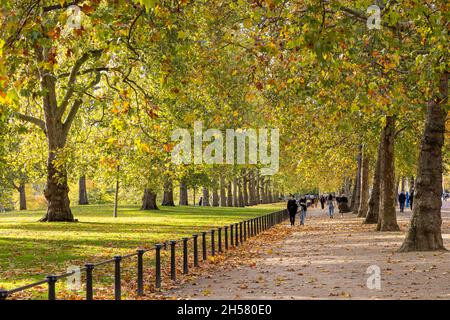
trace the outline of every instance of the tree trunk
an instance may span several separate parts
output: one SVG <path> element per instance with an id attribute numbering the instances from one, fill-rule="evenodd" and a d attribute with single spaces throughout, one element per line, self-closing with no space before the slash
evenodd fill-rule
<path id="1" fill-rule="evenodd" d="M 144 189 L 144 194 L 142 199 L 142 203 L 141 210 L 159 210 L 158 206 L 157 208 L 156 197 L 157 197 L 156 193 L 148 189 Z"/>
<path id="2" fill-rule="evenodd" d="M 359 209 L 361 193 L 361 186 L 362 166 L 362 145 L 360 145 L 358 154 L 357 159 L 357 173 L 355 181 L 355 195 L 353 199 L 352 200 L 352 207 L 351 207 L 353 214 L 357 214 Z"/>
<path id="3" fill-rule="evenodd" d="M 232 185 L 231 181 L 228 181 L 227 186 L 227 206 L 229 207 L 233 207 L 233 198 Z"/>
<path id="4" fill-rule="evenodd" d="M 214 186 L 212 190 L 212 206 L 214 207 L 218 207 L 219 205 L 219 195 L 218 190 L 216 186 Z"/>
<path id="5" fill-rule="evenodd" d="M 407 178 L 403 177 L 401 179 L 401 191 L 404 192 L 405 192 L 406 188 L 406 179 Z"/>
<path id="6" fill-rule="evenodd" d="M 67 171 L 62 167 L 58 167 L 56 163 L 56 147 L 50 147 L 47 163 L 47 182 L 44 190 L 44 194 L 47 201 L 47 211 L 45 216 L 39 220 L 42 222 L 47 222 L 60 221 L 75 222 L 70 207 L 70 202 L 68 194 L 69 193 L 69 189 L 67 181 Z M 49 132 L 47 135 L 50 136 Z"/>
<path id="7" fill-rule="evenodd" d="M 85 205 L 89 204 L 88 201 L 86 183 L 86 177 L 87 176 L 83 175 L 79 178 L 79 193 L 78 204 L 81 205 Z"/>
<path id="8" fill-rule="evenodd" d="M 361 187 L 360 200 L 360 205 L 358 209 L 358 216 L 356 217 L 366 217 L 367 211 L 368 211 L 369 189 L 369 158 L 368 153 L 366 148 L 364 151 L 364 157 L 362 163 Z"/>
<path id="9" fill-rule="evenodd" d="M 186 182 L 184 179 L 181 179 L 180 182 L 180 188 L 179 205 L 188 205 L 188 190 Z"/>
<path id="10" fill-rule="evenodd" d="M 261 202 L 260 182 L 260 177 L 258 173 L 258 171 L 255 178 L 255 198 L 256 204 L 260 204 Z"/>
<path id="11" fill-rule="evenodd" d="M 441 75 L 439 91 L 440 95 L 428 103 L 426 119 L 423 137 L 421 143 L 418 167 L 415 184 L 415 194 L 413 206 L 413 213 L 407 235 L 399 251 L 403 252 L 420 251 L 445 250 L 441 231 L 442 217 L 441 219 L 442 193 L 442 174 L 443 170 L 442 157 L 442 148 L 444 144 L 445 130 L 445 124 L 447 115 L 445 109 L 447 105 L 448 97 L 448 73 Z"/>
<path id="12" fill-rule="evenodd" d="M 243 194 L 243 184 L 242 179 L 239 179 L 238 184 L 237 182 L 238 192 L 238 207 L 243 207 L 245 206 Z"/>
<path id="13" fill-rule="evenodd" d="M 163 199 L 161 205 L 164 206 L 175 206 L 173 196 L 173 184 L 171 179 L 167 179 L 164 183 L 164 188 Z"/>
<path id="14" fill-rule="evenodd" d="M 396 218 L 395 200 L 397 193 L 395 189 L 396 185 L 395 176 L 394 147 L 395 125 L 395 118 L 392 116 L 386 116 L 386 125 L 383 131 L 382 140 L 382 152 L 381 167 L 380 171 L 381 175 L 380 200 L 380 211 L 379 216 L 378 231 L 400 231 Z"/>
<path id="15" fill-rule="evenodd" d="M 226 185 L 224 176 L 221 176 L 220 179 L 220 205 L 221 207 L 225 207 L 227 206 L 226 191 Z"/>
<path id="16" fill-rule="evenodd" d="M 202 198 L 202 206 L 210 206 L 209 195 L 209 189 L 207 187 L 203 187 L 202 190 L 203 195 L 202 196 L 203 200 Z"/>
<path id="17" fill-rule="evenodd" d="M 254 171 L 252 171 L 250 172 L 249 185 L 249 196 L 250 200 L 249 201 L 251 206 L 257 204 L 256 198 L 255 183 Z"/>
<path id="18" fill-rule="evenodd" d="M 237 207 L 239 206 L 238 202 L 237 187 L 237 180 L 234 176 L 233 181 L 233 207 Z"/>
<path id="19" fill-rule="evenodd" d="M 25 184 L 23 183 L 21 183 L 18 188 L 19 196 L 20 194 L 19 201 L 19 210 L 27 210 L 26 193 L 25 188 Z"/>
<path id="20" fill-rule="evenodd" d="M 249 206 L 249 201 L 248 184 L 248 180 L 245 176 L 242 178 L 243 194 L 243 202 L 244 206 Z"/>
<path id="21" fill-rule="evenodd" d="M 368 206 L 368 211 L 364 223 L 369 224 L 377 224 L 378 220 L 380 201 L 380 183 L 381 183 L 380 179 L 381 153 L 382 152 L 381 147 L 381 141 L 378 147 L 377 158 L 373 180 L 372 190 Z"/>
<path id="22" fill-rule="evenodd" d="M 117 218 L 118 214 L 118 204 L 119 186 L 119 179 L 120 165 L 118 165 L 116 170 L 117 172 L 116 180 L 115 193 L 114 201 L 113 216 L 115 218 Z"/>

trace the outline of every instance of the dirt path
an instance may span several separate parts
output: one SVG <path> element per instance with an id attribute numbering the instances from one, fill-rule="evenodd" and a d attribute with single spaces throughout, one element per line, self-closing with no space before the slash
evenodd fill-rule
<path id="1" fill-rule="evenodd" d="M 263 246 L 264 252 L 249 263 L 244 261 L 241 266 L 222 266 L 220 270 L 211 276 L 199 278 L 192 283 L 185 284 L 169 293 L 183 299 L 450 299 L 450 252 L 398 253 L 394 251 L 402 244 L 411 213 L 408 208 L 406 213 L 397 215 L 402 232 L 382 233 L 373 231 L 374 226 L 361 225 L 361 219 L 348 214 L 343 218 L 337 216 L 330 220 L 321 209 L 313 209 L 308 212 L 308 218 L 306 227 L 295 226 L 295 231 L 284 242 Z M 380 267 L 380 289 L 368 289 L 366 282 L 370 275 L 365 272 L 370 265 Z M 450 201 L 443 210 L 443 234 L 445 247 L 450 250 Z M 286 223 L 277 228 L 291 228 Z"/>

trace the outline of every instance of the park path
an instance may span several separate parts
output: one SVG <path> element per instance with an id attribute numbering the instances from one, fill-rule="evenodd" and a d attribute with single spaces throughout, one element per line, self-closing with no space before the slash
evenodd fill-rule
<path id="1" fill-rule="evenodd" d="M 345 214 L 344 218 L 337 216 L 333 219 L 329 219 L 324 211 L 317 209 L 308 210 L 308 218 L 306 227 L 295 226 L 290 235 L 282 241 L 275 241 L 262 245 L 258 244 L 259 250 L 254 259 L 243 259 L 241 264 L 224 264 L 212 274 L 198 278 L 166 294 L 182 299 L 450 299 L 450 252 L 397 253 L 396 249 L 401 245 L 407 228 L 411 212 L 398 213 L 398 221 L 402 231 L 382 233 L 373 231 L 373 226 L 361 225 L 362 220 L 350 214 Z M 366 283 L 369 276 L 366 272 L 370 265 L 379 265 L 381 272 L 381 290 L 368 289 Z M 450 250 L 450 201 L 443 210 L 443 234 L 445 246 Z M 285 223 L 276 227 L 280 230 L 291 227 Z M 245 246 L 240 249 L 248 252 Z M 245 245 L 253 245 L 249 242 Z"/>

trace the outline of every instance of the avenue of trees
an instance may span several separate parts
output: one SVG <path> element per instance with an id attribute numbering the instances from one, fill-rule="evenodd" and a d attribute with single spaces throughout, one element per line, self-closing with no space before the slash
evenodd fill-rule
<path id="1" fill-rule="evenodd" d="M 350 196 L 352 212 L 381 231 L 399 231 L 395 209 L 397 192 L 407 187 L 415 193 L 413 215 L 401 251 L 444 250 L 441 232 L 442 178 L 449 164 L 448 123 L 448 5 L 439 0 L 375 1 L 381 11 L 381 28 L 367 28 L 367 9 L 374 2 L 365 0 L 209 0 L 60 0 L 2 1 L 0 17 L 0 202 L 6 203 L 16 191 L 20 196 L 20 209 L 26 209 L 25 185 L 42 182 L 48 210 L 41 221 L 74 221 L 69 198 L 69 185 L 77 186 L 79 196 L 71 201 L 82 205 L 90 202 L 87 184 L 91 182 L 114 188 L 116 201 L 121 189 L 139 191 L 143 210 L 157 209 L 159 205 L 188 205 L 193 191 L 205 206 L 243 206 L 274 202 L 282 195 L 311 190 L 344 193 Z M 177 128 L 193 129 L 194 121 L 202 121 L 205 128 L 280 128 L 280 171 L 273 176 L 260 175 L 261 163 L 250 165 L 193 164 L 177 165 L 171 162 L 171 132 Z M 175 204 L 174 191 L 180 202 Z"/>

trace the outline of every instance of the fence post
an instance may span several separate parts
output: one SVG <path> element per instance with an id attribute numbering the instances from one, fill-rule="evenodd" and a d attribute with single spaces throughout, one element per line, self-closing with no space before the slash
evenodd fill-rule
<path id="1" fill-rule="evenodd" d="M 171 277 L 172 281 L 176 281 L 176 269 L 175 252 L 175 248 L 176 242 L 175 240 L 171 240 L 170 243 L 171 257 L 171 267 L 170 265 L 171 273 Z"/>
<path id="2" fill-rule="evenodd" d="M 143 255 L 145 251 L 141 249 L 138 249 L 137 252 L 137 295 L 139 296 L 143 296 Z"/>
<path id="3" fill-rule="evenodd" d="M 0 289 L 0 300 L 5 300 L 8 296 L 8 291 L 6 290 Z"/>
<path id="4" fill-rule="evenodd" d="M 117 256 L 114 256 L 115 269 L 114 292 L 115 300 L 121 300 L 121 265 L 120 265 L 122 258 L 120 255 L 115 255 Z"/>
<path id="5" fill-rule="evenodd" d="M 233 248 L 234 244 L 234 239 L 233 230 L 234 226 L 232 225 L 230 225 L 230 244 Z"/>
<path id="6" fill-rule="evenodd" d="M 93 279 L 92 275 L 94 267 L 94 264 L 90 263 L 86 263 L 88 264 L 85 264 L 86 272 L 86 300 L 93 300 Z"/>
<path id="7" fill-rule="evenodd" d="M 198 259 L 198 234 L 194 234 L 193 237 L 193 249 L 194 267 L 198 267 L 199 266 Z"/>
<path id="8" fill-rule="evenodd" d="M 206 232 L 202 232 L 202 257 L 204 262 L 207 258 L 207 254 L 206 241 Z"/>
<path id="9" fill-rule="evenodd" d="M 214 229 L 210 231 L 211 235 L 211 255 L 214 256 L 215 256 L 215 231 Z"/>
<path id="10" fill-rule="evenodd" d="M 243 221 L 243 232 L 244 230 L 243 236 L 245 242 L 247 239 L 247 221 Z"/>
<path id="11" fill-rule="evenodd" d="M 228 250 L 228 226 L 225 226 L 224 229 L 225 250 Z"/>
<path id="12" fill-rule="evenodd" d="M 239 246 L 239 232 L 238 223 L 236 223 L 235 226 L 235 245 L 236 247 Z"/>
<path id="13" fill-rule="evenodd" d="M 218 252 L 221 253 L 222 251 L 222 229 L 220 226 L 218 229 Z"/>
<path id="14" fill-rule="evenodd" d="M 156 244 L 155 247 L 155 286 L 156 288 L 160 288 L 161 286 L 161 252 L 162 244 Z"/>
<path id="15" fill-rule="evenodd" d="M 183 272 L 184 274 L 188 274 L 188 242 L 189 238 L 185 237 L 184 239 L 183 237 Z"/>
<path id="16" fill-rule="evenodd" d="M 239 237 L 239 241 L 242 245 L 243 241 L 243 224 L 241 221 L 239 224 L 239 231 L 240 235 Z"/>
<path id="17" fill-rule="evenodd" d="M 56 300 L 56 294 L 55 285 L 57 281 L 57 277 L 53 275 L 49 275 L 45 278 L 47 278 L 48 284 L 48 300 Z"/>

